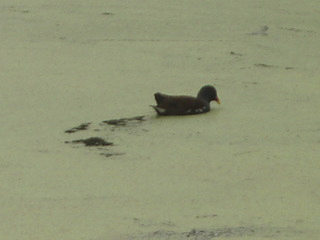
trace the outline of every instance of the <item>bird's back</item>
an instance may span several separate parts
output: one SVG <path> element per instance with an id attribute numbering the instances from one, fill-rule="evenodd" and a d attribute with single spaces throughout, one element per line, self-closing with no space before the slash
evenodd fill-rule
<path id="1" fill-rule="evenodd" d="M 157 104 L 157 109 L 161 112 L 157 111 L 159 115 L 179 115 L 194 114 L 201 113 L 209 111 L 209 107 L 205 102 L 200 99 L 194 97 L 181 95 L 182 96 L 172 96 L 160 93 L 155 93 L 155 97 Z"/>

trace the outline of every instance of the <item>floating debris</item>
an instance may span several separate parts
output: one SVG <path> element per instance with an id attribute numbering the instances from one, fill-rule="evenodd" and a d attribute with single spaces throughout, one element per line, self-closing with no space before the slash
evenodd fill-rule
<path id="1" fill-rule="evenodd" d="M 132 117 L 106 120 L 99 123 L 100 127 L 92 127 L 91 122 L 83 123 L 78 126 L 72 128 L 65 131 L 65 133 L 73 133 L 81 131 L 82 137 L 83 138 L 79 139 L 65 141 L 65 143 L 77 144 L 79 143 L 84 144 L 84 147 L 96 147 L 97 151 L 99 151 L 99 154 L 103 156 L 108 157 L 125 154 L 126 153 L 110 152 L 108 148 L 103 148 L 106 146 L 111 146 L 116 145 L 112 142 L 109 142 L 104 139 L 100 137 L 90 137 L 90 134 L 94 131 L 95 136 L 97 131 L 104 131 L 106 136 L 113 138 L 114 134 L 116 129 L 120 131 L 126 131 L 138 125 L 143 121 L 146 121 L 145 116 L 136 116 Z M 89 126 L 91 126 L 90 130 L 86 132 L 83 130 L 88 130 Z M 144 128 L 143 131 L 147 131 Z M 83 136 L 88 136 L 86 137 Z"/>
<path id="2" fill-rule="evenodd" d="M 111 125 L 120 126 L 124 126 L 128 124 L 126 123 L 133 122 L 138 122 L 145 121 L 145 116 L 134 116 L 136 117 L 126 118 L 115 119 L 107 120 L 106 120 L 101 123 L 105 123 Z"/>
<path id="3" fill-rule="evenodd" d="M 299 29 L 292 27 L 291 28 L 285 27 L 280 27 L 281 29 L 289 31 L 298 32 L 314 33 L 317 33 L 315 31 L 311 30 L 303 29 Z"/>
<path id="4" fill-rule="evenodd" d="M 72 133 L 83 130 L 87 130 L 89 126 L 91 123 L 92 122 L 87 122 L 89 123 L 83 123 L 80 125 L 76 127 L 74 127 L 65 131 L 65 133 Z"/>
<path id="5" fill-rule="evenodd" d="M 159 230 L 143 234 L 131 236 L 128 236 L 128 239 L 150 240 L 154 239 L 155 240 L 162 239 L 183 240 L 187 239 L 192 240 L 208 240 L 215 239 L 219 237 L 224 238 L 246 237 L 257 238 L 276 238 L 283 235 L 288 236 L 295 236 L 304 234 L 304 232 L 293 229 L 287 228 L 279 228 L 252 226 L 253 227 L 247 226 L 249 227 L 230 227 L 214 229 L 192 229 L 186 232 L 178 232 L 170 230 Z"/>
<path id="6" fill-rule="evenodd" d="M 102 15 L 114 15 L 114 13 L 108 12 L 103 12 Z"/>
<path id="7" fill-rule="evenodd" d="M 231 51 L 230 53 L 231 55 L 240 56 L 244 56 L 242 54 Z"/>
<path id="8" fill-rule="evenodd" d="M 272 65 L 261 63 L 257 64 L 254 64 L 254 66 L 258 67 L 273 68 L 284 68 L 286 70 L 290 70 L 295 68 L 288 66 L 284 67 Z"/>
<path id="9" fill-rule="evenodd" d="M 267 64 L 260 63 L 258 64 L 254 64 L 254 66 L 261 67 L 267 67 L 272 68 L 277 66 L 275 66 Z"/>
<path id="10" fill-rule="evenodd" d="M 88 147 L 95 146 L 106 146 L 113 145 L 113 143 L 112 142 L 108 142 L 101 138 L 97 137 L 89 137 L 91 138 L 83 139 L 68 141 L 64 142 L 67 143 L 82 143 L 86 145 L 84 146 L 90 146 Z"/>
<path id="11" fill-rule="evenodd" d="M 126 153 L 101 153 L 100 155 L 107 157 L 109 157 L 117 155 L 123 155 Z"/>

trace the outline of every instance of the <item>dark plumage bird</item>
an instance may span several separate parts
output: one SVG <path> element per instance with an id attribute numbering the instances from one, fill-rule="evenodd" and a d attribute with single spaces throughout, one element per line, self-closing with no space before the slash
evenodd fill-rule
<path id="1" fill-rule="evenodd" d="M 151 105 L 159 115 L 187 115 L 205 113 L 210 111 L 210 102 L 215 101 L 220 104 L 220 101 L 217 95 L 217 91 L 214 87 L 210 85 L 206 85 L 201 88 L 198 93 L 196 97 L 180 95 L 182 96 L 172 96 L 163 94 L 158 92 L 154 94 L 156 102 L 157 102 L 157 106 Z"/>

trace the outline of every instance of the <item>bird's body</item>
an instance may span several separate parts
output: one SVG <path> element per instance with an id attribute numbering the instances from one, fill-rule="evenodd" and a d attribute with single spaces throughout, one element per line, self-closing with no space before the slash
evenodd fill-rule
<path id="1" fill-rule="evenodd" d="M 202 87 L 196 97 L 181 95 L 177 96 L 173 96 L 160 93 L 159 92 L 154 94 L 156 102 L 157 102 L 157 106 L 152 106 L 159 115 L 187 115 L 204 113 L 210 111 L 210 101 L 216 101 L 220 104 L 220 101 L 217 95 L 216 89 L 213 86 L 207 85 Z"/>

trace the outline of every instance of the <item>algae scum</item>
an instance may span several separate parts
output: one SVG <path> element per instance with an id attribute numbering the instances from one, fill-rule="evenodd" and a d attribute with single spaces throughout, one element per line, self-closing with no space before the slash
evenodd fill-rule
<path id="1" fill-rule="evenodd" d="M 136 116 L 134 117 L 115 119 L 105 120 L 100 123 L 98 127 L 94 128 L 93 131 L 97 134 L 98 132 L 103 134 L 103 136 L 89 136 L 84 138 L 69 140 L 65 141 L 65 143 L 70 144 L 82 144 L 86 147 L 98 147 L 98 150 L 100 150 L 100 155 L 104 155 L 104 156 L 108 157 L 116 155 L 122 155 L 125 153 L 109 152 L 111 150 L 103 147 L 107 147 L 116 145 L 114 143 L 104 138 L 114 136 L 116 128 L 119 129 L 119 128 L 132 127 L 137 126 L 137 124 L 141 123 L 146 120 L 144 116 Z M 63 131 L 68 134 L 86 133 L 87 136 L 92 134 L 90 127 L 92 125 L 91 121 L 86 123 L 83 123 L 75 127 Z"/>

